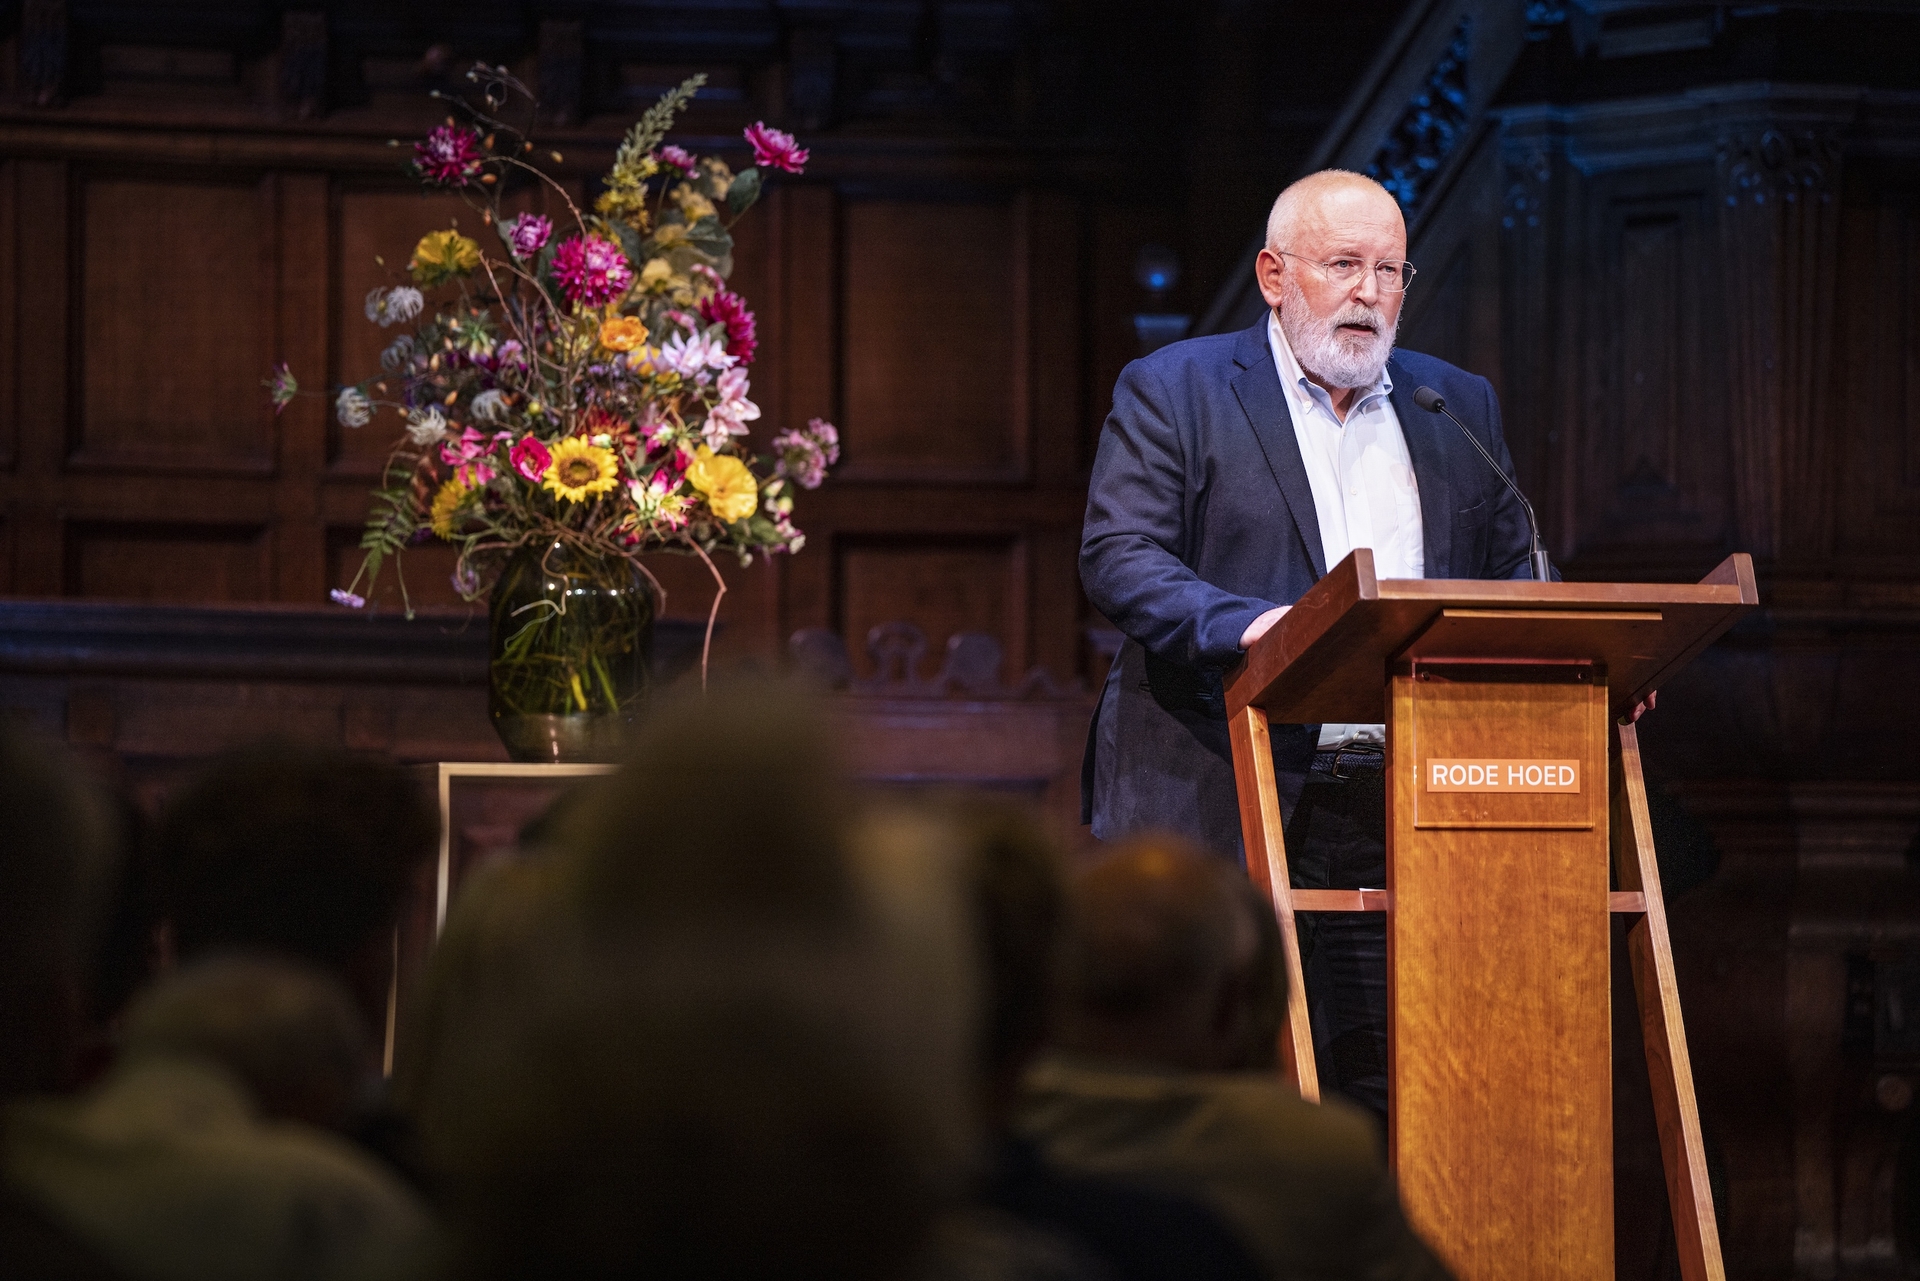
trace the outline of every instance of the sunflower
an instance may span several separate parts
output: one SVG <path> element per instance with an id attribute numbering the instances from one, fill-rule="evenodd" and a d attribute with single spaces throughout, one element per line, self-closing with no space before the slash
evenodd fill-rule
<path id="1" fill-rule="evenodd" d="M 618 467 L 613 452 L 579 437 L 569 437 L 552 447 L 552 461 L 543 478 L 544 487 L 560 499 L 580 502 L 613 489 L 618 482 Z"/>
<path id="2" fill-rule="evenodd" d="M 466 503 L 473 491 L 457 477 L 448 480 L 442 484 L 435 494 L 430 506 L 430 525 L 434 533 L 441 538 L 451 540 L 460 508 Z"/>

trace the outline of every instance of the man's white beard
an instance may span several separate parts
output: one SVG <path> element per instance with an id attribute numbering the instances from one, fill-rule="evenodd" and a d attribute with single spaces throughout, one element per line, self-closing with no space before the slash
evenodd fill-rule
<path id="1" fill-rule="evenodd" d="M 1290 275 L 1283 281 L 1279 317 L 1280 326 L 1299 365 L 1317 381 L 1333 389 L 1369 388 L 1380 380 L 1397 336 L 1397 320 L 1388 328 L 1382 313 L 1355 300 L 1325 321 L 1314 316 L 1298 284 Z M 1374 329 L 1371 334 L 1343 333 L 1338 326 L 1349 323 L 1364 324 Z"/>

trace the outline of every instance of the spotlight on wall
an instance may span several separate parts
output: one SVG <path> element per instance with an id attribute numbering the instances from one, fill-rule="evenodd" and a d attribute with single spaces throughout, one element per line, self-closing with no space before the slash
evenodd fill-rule
<path id="1" fill-rule="evenodd" d="M 1149 295 L 1151 310 L 1134 314 L 1133 321 L 1142 356 L 1185 337 L 1192 322 L 1191 315 L 1165 312 L 1167 297 L 1177 284 L 1181 273 L 1179 258 L 1173 250 L 1162 244 L 1142 245 L 1136 256 L 1133 272 L 1136 282 Z"/>

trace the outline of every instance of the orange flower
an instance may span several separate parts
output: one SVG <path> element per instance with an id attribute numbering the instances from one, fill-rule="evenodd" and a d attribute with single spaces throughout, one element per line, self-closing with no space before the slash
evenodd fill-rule
<path id="1" fill-rule="evenodd" d="M 617 352 L 630 352 L 642 346 L 648 337 L 648 329 L 639 318 L 631 316 L 619 315 L 608 318 L 600 325 L 599 342 L 602 347 Z"/>

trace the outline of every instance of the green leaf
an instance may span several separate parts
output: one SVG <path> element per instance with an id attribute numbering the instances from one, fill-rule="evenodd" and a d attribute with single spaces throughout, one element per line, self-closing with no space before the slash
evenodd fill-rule
<path id="1" fill-rule="evenodd" d="M 621 247 L 623 253 L 636 270 L 643 266 L 647 260 L 643 253 L 643 241 L 639 232 L 631 226 L 623 222 L 612 222 L 611 227 Z"/>
<path id="2" fill-rule="evenodd" d="M 749 168 L 735 175 L 727 194 L 726 201 L 729 211 L 736 217 L 744 213 L 760 195 L 762 187 L 762 175 L 758 168 Z"/>

